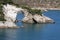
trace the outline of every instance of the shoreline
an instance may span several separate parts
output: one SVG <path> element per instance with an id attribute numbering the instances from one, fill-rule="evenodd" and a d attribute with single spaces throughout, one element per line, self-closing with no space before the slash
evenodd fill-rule
<path id="1" fill-rule="evenodd" d="M 47 11 L 48 10 L 60 10 L 60 8 L 44 8 L 40 7 L 37 7 L 33 8 L 30 9 L 38 9 L 39 11 L 39 9 Z"/>

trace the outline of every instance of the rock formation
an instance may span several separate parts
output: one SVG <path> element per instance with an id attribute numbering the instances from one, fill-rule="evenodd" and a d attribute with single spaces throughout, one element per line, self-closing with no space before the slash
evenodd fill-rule
<path id="1" fill-rule="evenodd" d="M 43 15 L 42 16 L 37 14 L 34 15 L 30 14 L 29 15 L 23 18 L 23 22 L 28 23 L 54 23 L 54 20 L 50 18 Z"/>
<path id="2" fill-rule="evenodd" d="M 51 18 L 47 17 L 42 14 L 42 16 L 37 14 L 32 15 L 32 14 L 29 13 L 26 9 L 18 8 L 15 6 L 7 4 L 8 5 L 3 5 L 3 11 L 4 17 L 6 21 L 2 22 L 1 20 L 0 23 L 0 28 L 7 28 L 7 27 L 10 28 L 15 28 L 13 27 L 17 28 L 17 25 L 14 23 L 16 19 L 17 14 L 19 11 L 22 12 L 20 11 L 25 12 L 23 13 L 25 17 L 21 20 L 25 23 L 54 23 L 54 22 Z M 4 27 L 2 27 L 2 26 L 3 26 Z"/>
<path id="3" fill-rule="evenodd" d="M 27 10 L 23 10 L 24 14 L 25 17 L 24 17 L 22 21 L 26 23 L 34 23 L 33 18 L 32 20 L 33 16 L 33 15 L 28 12 Z"/>
<path id="4" fill-rule="evenodd" d="M 19 8 L 18 8 L 15 6 L 7 4 L 8 5 L 3 5 L 3 11 L 4 17 L 6 21 L 2 22 L 0 22 L 0 27 L 3 28 L 2 26 L 4 26 L 6 28 L 15 28 L 13 27 L 17 28 L 17 25 L 14 23 L 16 19 L 17 12 L 23 10 Z"/>
<path id="5" fill-rule="evenodd" d="M 42 14 L 42 16 L 38 14 L 35 14 L 33 15 L 26 10 L 21 10 L 24 12 L 24 16 L 25 16 L 22 21 L 25 23 L 54 23 L 54 20 Z"/>
<path id="6" fill-rule="evenodd" d="M 42 16 L 37 14 L 36 13 L 33 17 L 33 19 L 35 19 L 37 23 L 54 23 L 54 21 L 50 18 L 43 15 Z"/>

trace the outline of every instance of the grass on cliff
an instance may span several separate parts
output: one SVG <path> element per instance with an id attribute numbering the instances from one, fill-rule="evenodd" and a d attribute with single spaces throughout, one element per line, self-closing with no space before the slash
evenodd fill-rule
<path id="1" fill-rule="evenodd" d="M 38 14 L 42 16 L 42 11 L 37 9 L 31 9 L 30 7 L 24 6 L 20 6 L 24 9 L 27 9 L 29 13 L 34 14 L 32 15 L 37 14 Z"/>

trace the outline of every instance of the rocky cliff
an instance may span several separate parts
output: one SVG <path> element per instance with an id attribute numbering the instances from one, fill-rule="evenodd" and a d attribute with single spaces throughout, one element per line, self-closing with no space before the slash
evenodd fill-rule
<path id="1" fill-rule="evenodd" d="M 54 23 L 54 20 L 50 18 L 43 15 L 44 14 L 41 15 L 37 14 L 31 15 L 33 14 L 29 13 L 27 9 L 18 8 L 15 6 L 7 4 L 8 5 L 3 5 L 3 11 L 4 17 L 6 21 L 0 21 L 0 28 L 18 28 L 16 24 L 15 23 L 16 17 L 18 12 L 24 12 L 21 14 L 24 14 L 24 19 L 23 17 L 22 22 L 27 23 Z M 18 20 L 17 20 L 18 22 L 20 21 Z"/>
<path id="2" fill-rule="evenodd" d="M 42 14 L 42 16 L 38 14 L 35 14 L 33 15 L 29 13 L 28 12 L 27 16 L 24 17 L 22 21 L 25 23 L 44 23 L 42 24 L 47 23 L 54 23 L 54 20 Z"/>

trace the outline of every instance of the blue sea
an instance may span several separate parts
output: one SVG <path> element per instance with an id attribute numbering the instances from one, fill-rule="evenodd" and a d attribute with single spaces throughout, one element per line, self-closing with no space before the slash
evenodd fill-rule
<path id="1" fill-rule="evenodd" d="M 45 15 L 51 18 L 55 21 L 55 24 L 27 24 L 23 23 L 19 25 L 21 25 L 25 26 L 17 29 L 0 29 L 0 40 L 60 40 L 60 10 L 48 10 L 47 12 L 43 12 L 44 14 Z M 16 24 L 18 25 L 19 23 Z"/>

